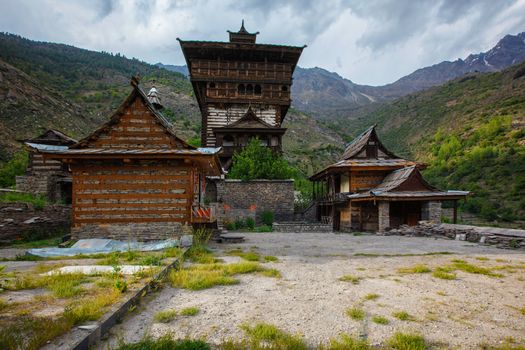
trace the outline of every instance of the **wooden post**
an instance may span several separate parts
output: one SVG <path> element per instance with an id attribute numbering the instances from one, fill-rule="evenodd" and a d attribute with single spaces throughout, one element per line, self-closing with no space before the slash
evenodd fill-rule
<path id="1" fill-rule="evenodd" d="M 453 203 L 453 224 L 457 224 L 457 200 L 454 200 Z"/>

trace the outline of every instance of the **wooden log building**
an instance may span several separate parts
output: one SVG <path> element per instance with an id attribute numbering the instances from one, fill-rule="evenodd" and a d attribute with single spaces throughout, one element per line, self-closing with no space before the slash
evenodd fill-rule
<path id="1" fill-rule="evenodd" d="M 152 89 L 148 97 L 141 88 L 137 78 L 132 78 L 131 83 L 133 90 L 107 123 L 66 150 L 47 150 L 43 153 L 47 159 L 58 159 L 68 165 L 73 178 L 72 199 L 72 234 L 74 238 L 112 238 L 124 240 L 153 240 L 169 238 L 180 234 L 184 224 L 207 223 L 214 221 L 213 213 L 203 205 L 203 192 L 206 175 L 221 176 L 222 170 L 215 149 L 192 147 L 175 134 L 171 125 L 161 114 L 160 98 L 156 90 Z"/>
<path id="2" fill-rule="evenodd" d="M 71 187 L 72 183 L 70 173 L 68 167 L 59 160 L 46 158 L 39 152 L 49 150 L 66 150 L 78 141 L 57 130 L 49 129 L 40 135 L 31 139 L 21 140 L 28 151 L 29 157 L 28 164 L 25 175 L 16 177 L 16 189 L 25 192 L 45 196 L 50 202 L 62 202 L 66 204 L 71 204 Z"/>
<path id="3" fill-rule="evenodd" d="M 244 28 L 244 20 L 238 32 L 229 32 L 229 42 L 191 41 L 179 40 L 189 70 L 190 78 L 202 116 L 202 124 L 201 145 L 208 147 L 222 147 L 220 158 L 225 170 L 230 167 L 233 154 L 243 148 L 251 138 L 258 137 L 262 144 L 277 152 L 282 152 L 282 137 L 286 130 L 281 125 L 291 104 L 291 95 L 292 75 L 304 47 L 261 44 L 256 43 L 257 33 L 250 33 Z"/>
<path id="4" fill-rule="evenodd" d="M 314 187 L 314 197 L 317 207 L 317 220 L 333 224 L 334 230 L 382 231 L 405 224 L 416 225 L 420 220 L 441 221 L 441 202 L 446 201 L 454 201 L 454 223 L 456 219 L 457 200 L 466 198 L 469 192 L 463 191 L 442 191 L 432 186 L 425 180 L 420 172 L 424 165 L 398 157 L 387 149 L 379 139 L 373 125 L 351 142 L 346 148 L 340 161 L 327 167 L 310 178 Z"/>

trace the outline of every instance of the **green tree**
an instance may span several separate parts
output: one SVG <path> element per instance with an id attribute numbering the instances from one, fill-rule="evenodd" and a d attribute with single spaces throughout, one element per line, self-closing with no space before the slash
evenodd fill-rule
<path id="1" fill-rule="evenodd" d="M 228 173 L 228 178 L 245 180 L 262 179 L 287 179 L 292 178 L 293 170 L 282 156 L 274 153 L 267 147 L 261 145 L 259 138 L 253 138 L 242 151 L 234 154 L 232 166 Z"/>
<path id="2" fill-rule="evenodd" d="M 21 151 L 16 153 L 12 159 L 0 167 L 0 187 L 13 187 L 15 184 L 15 177 L 18 175 L 22 175 L 25 173 L 28 163 L 28 155 L 26 151 Z"/>

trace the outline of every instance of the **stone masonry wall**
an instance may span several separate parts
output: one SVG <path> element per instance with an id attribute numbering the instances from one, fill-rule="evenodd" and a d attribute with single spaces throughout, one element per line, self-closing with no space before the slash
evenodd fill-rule
<path id="1" fill-rule="evenodd" d="M 178 239 L 185 234 L 191 234 L 191 227 L 183 225 L 177 222 L 168 222 L 164 223 L 152 222 L 147 223 L 111 224 L 86 224 L 79 227 L 74 227 L 71 229 L 72 239 L 79 239 L 97 238 L 114 239 L 124 241 L 152 241 L 168 239 Z"/>
<path id="2" fill-rule="evenodd" d="M 32 204 L 15 202 L 17 203 L 0 203 L 0 242 L 8 243 L 16 240 L 27 239 L 36 239 L 54 236 L 58 234 L 68 234 L 70 229 L 71 207 L 64 205 L 48 205 L 41 209 L 35 208 Z"/>
<path id="3" fill-rule="evenodd" d="M 385 231 L 386 229 L 390 227 L 390 203 L 386 201 L 381 201 L 379 202 L 378 203 L 378 208 L 379 224 L 378 231 L 381 232 Z"/>
<path id="4" fill-rule="evenodd" d="M 255 217 L 257 223 L 260 224 L 263 211 L 270 211 L 274 213 L 274 219 L 276 222 L 283 221 L 292 221 L 294 217 L 294 184 L 293 180 L 253 180 L 249 181 L 233 180 L 220 180 L 216 182 L 217 188 L 217 199 L 219 209 L 217 215 L 222 217 L 223 220 L 234 220 L 240 218 L 250 217 Z"/>
<path id="5" fill-rule="evenodd" d="M 422 203 L 421 219 L 425 221 L 431 221 L 436 223 L 440 223 L 441 221 L 442 209 L 441 202 L 435 201 L 430 201 Z"/>
<path id="6" fill-rule="evenodd" d="M 19 191 L 35 194 L 47 194 L 48 191 L 49 181 L 50 180 L 48 176 L 33 176 L 27 175 L 29 176 L 16 176 L 16 189 Z"/>

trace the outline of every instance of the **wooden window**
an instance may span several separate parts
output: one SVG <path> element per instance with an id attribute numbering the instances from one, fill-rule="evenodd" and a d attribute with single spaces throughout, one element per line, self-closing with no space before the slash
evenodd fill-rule
<path id="1" fill-rule="evenodd" d="M 246 90 L 244 84 L 239 84 L 238 87 L 238 94 L 241 94 L 242 95 L 246 93 Z"/>
<path id="2" fill-rule="evenodd" d="M 255 95 L 261 95 L 262 92 L 261 85 L 255 85 L 254 91 Z"/>

